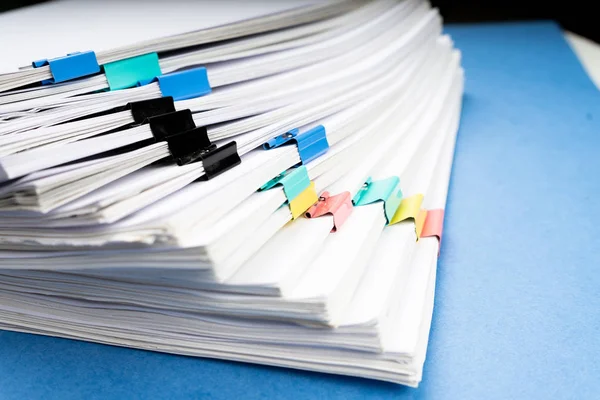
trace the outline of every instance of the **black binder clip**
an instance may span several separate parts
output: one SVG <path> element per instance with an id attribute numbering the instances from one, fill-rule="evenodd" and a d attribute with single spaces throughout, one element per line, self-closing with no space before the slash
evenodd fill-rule
<path id="1" fill-rule="evenodd" d="M 216 149 L 216 145 L 211 143 L 205 127 L 200 127 L 169 136 L 165 138 L 168 144 L 169 150 L 177 164 L 181 166 L 191 163 L 200 159 L 202 154 L 209 152 Z"/>
<path id="2" fill-rule="evenodd" d="M 166 137 L 194 129 L 196 128 L 190 109 L 177 111 L 164 114 L 148 118 L 148 122 L 153 135 L 157 141 L 165 140 Z"/>
<path id="3" fill-rule="evenodd" d="M 219 148 L 210 141 L 206 127 L 195 127 L 190 110 L 183 110 L 149 118 L 150 127 L 154 136 L 157 141 L 166 141 L 170 152 L 176 162 L 180 166 L 199 161 L 203 163 L 205 175 L 207 180 L 219 175 L 241 163 L 241 159 L 237 152 L 237 145 L 235 141 L 230 142 Z"/>
<path id="4" fill-rule="evenodd" d="M 200 155 L 204 168 L 206 179 L 209 180 L 238 165 L 241 163 L 241 159 L 237 151 L 237 145 L 235 141 L 232 141 L 219 148 L 215 148 Z"/>
<path id="5" fill-rule="evenodd" d="M 173 98 L 171 97 L 162 97 L 153 99 L 131 102 L 125 106 L 125 110 L 130 110 L 133 118 L 136 124 L 143 124 L 149 118 L 165 114 L 174 112 L 176 111 Z"/>

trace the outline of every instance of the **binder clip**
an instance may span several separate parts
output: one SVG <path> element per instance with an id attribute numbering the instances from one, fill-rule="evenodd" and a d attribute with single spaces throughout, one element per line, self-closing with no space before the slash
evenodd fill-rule
<path id="1" fill-rule="evenodd" d="M 400 180 L 396 175 L 382 180 L 372 181 L 370 177 L 353 199 L 353 203 L 357 206 L 361 206 L 371 204 L 380 201 L 384 203 L 384 210 L 387 224 L 389 224 L 399 206 L 402 199 L 402 193 L 399 187 Z"/>
<path id="2" fill-rule="evenodd" d="M 200 154 L 200 159 L 203 163 L 204 171 L 207 181 L 238 165 L 241 163 L 241 159 L 237 151 L 237 145 L 235 141 L 232 141 L 218 148 Z"/>
<path id="3" fill-rule="evenodd" d="M 442 235 L 443 231 L 444 209 L 435 209 L 431 210 L 427 210 L 425 221 L 422 230 L 421 234 L 421 238 L 426 237 L 437 237 L 440 244 L 439 248 L 441 248 Z M 438 251 L 438 257 L 439 255 L 439 249 Z"/>
<path id="4" fill-rule="evenodd" d="M 179 166 L 189 164 L 200 159 L 202 155 L 216 149 L 216 145 L 211 143 L 210 139 L 208 137 L 206 127 L 199 127 L 175 134 L 170 135 L 164 138 L 168 145 L 169 151 Z"/>
<path id="5" fill-rule="evenodd" d="M 350 193 L 346 191 L 336 195 L 332 196 L 327 192 L 322 193 L 317 203 L 307 210 L 306 215 L 307 218 L 316 218 L 328 214 L 332 215 L 334 224 L 331 232 L 336 232 L 338 228 L 342 226 L 351 213 L 353 208 Z"/>
<path id="6" fill-rule="evenodd" d="M 47 84 L 58 83 L 86 76 L 100 72 L 100 67 L 97 61 L 94 51 L 80 52 L 70 53 L 65 56 L 52 59 L 43 59 L 32 62 L 32 67 L 37 68 L 48 65 L 53 78 L 42 81 L 42 84 Z"/>
<path id="7" fill-rule="evenodd" d="M 182 110 L 149 118 L 148 122 L 156 141 L 167 141 L 169 151 L 176 162 L 180 166 L 199 161 L 203 162 L 204 172 L 207 180 L 211 179 L 241 163 L 241 159 L 237 152 L 237 145 L 235 141 L 230 142 L 223 146 L 217 148 L 216 144 L 211 143 L 206 127 L 196 127 L 190 110 Z"/>
<path id="8" fill-rule="evenodd" d="M 310 181 L 307 171 L 305 166 L 299 166 L 283 173 L 272 179 L 260 188 L 259 191 L 267 190 L 279 185 L 283 187 L 284 193 L 289 204 L 293 219 L 295 219 L 301 215 L 311 206 L 318 201 L 318 197 L 314 188 L 314 183 Z"/>
<path id="9" fill-rule="evenodd" d="M 151 80 L 162 74 L 157 53 L 151 53 L 109 63 L 103 65 L 104 72 L 111 91 L 134 87 L 141 81 Z"/>
<path id="10" fill-rule="evenodd" d="M 291 139 L 296 137 L 299 133 L 299 129 L 297 128 L 289 131 L 275 138 L 271 139 L 263 145 L 263 149 L 267 150 L 278 147 L 290 141 Z"/>
<path id="11" fill-rule="evenodd" d="M 128 103 L 122 110 L 130 110 L 133 118 L 136 124 L 141 124 L 147 121 L 148 118 L 175 112 L 174 102 L 172 97 L 162 97 L 158 98 Z"/>
<path id="12" fill-rule="evenodd" d="M 424 223 L 425 223 L 426 211 L 421 209 L 422 202 L 424 197 L 422 194 L 418 194 L 405 198 L 404 197 L 389 224 L 392 225 L 411 218 L 415 224 L 415 229 L 417 240 L 420 238 Z"/>
<path id="13" fill-rule="evenodd" d="M 422 237 L 422 233 L 426 219 L 427 215 L 427 211 L 423 209 L 422 208 L 419 212 L 417 219 L 415 221 L 415 228 L 417 236 L 417 241 Z"/>
<path id="14" fill-rule="evenodd" d="M 322 124 L 301 134 L 299 134 L 299 130 L 295 129 L 270 140 L 263 145 L 263 148 L 268 149 L 275 148 L 287 143 L 295 143 L 298 148 L 298 152 L 303 165 L 304 165 L 325 153 L 330 148 L 327 140 L 325 127 Z"/>
<path id="15" fill-rule="evenodd" d="M 259 190 L 262 191 L 267 190 L 280 185 L 283 187 L 284 193 L 288 201 L 292 201 L 295 198 L 310 185 L 310 180 L 305 166 L 299 166 L 299 167 L 288 170 L 280 174 L 263 185 Z"/>
<path id="16" fill-rule="evenodd" d="M 202 67 L 186 70 L 158 76 L 150 80 L 142 81 L 137 82 L 139 87 L 154 82 L 158 82 L 161 92 L 165 96 L 170 96 L 176 101 L 189 99 L 199 97 L 211 93 L 212 89 L 209 82 L 206 68 Z"/>
<path id="17" fill-rule="evenodd" d="M 157 141 L 165 140 L 166 137 L 194 129 L 196 127 L 190 110 L 186 109 L 155 116 L 148 119 L 149 124 L 153 135 Z"/>
<path id="18" fill-rule="evenodd" d="M 308 209 L 318 201 L 318 197 L 315 190 L 315 186 L 314 182 L 310 182 L 309 186 L 302 191 L 296 198 L 289 202 L 289 206 L 292 216 L 293 221 L 305 213 Z"/>

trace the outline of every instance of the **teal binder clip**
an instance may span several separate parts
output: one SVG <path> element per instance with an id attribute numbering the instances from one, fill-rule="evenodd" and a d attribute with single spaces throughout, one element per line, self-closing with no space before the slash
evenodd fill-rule
<path id="1" fill-rule="evenodd" d="M 103 66 L 105 75 L 109 85 L 110 90 L 117 90 L 135 87 L 139 81 L 151 80 L 162 74 L 157 53 L 151 53 L 134 57 L 105 64 Z"/>
<path id="2" fill-rule="evenodd" d="M 354 206 L 361 206 L 370 204 L 381 201 L 384 202 L 384 210 L 387 223 L 391 221 L 402 200 L 402 192 L 399 187 L 400 180 L 396 175 L 382 180 L 372 181 L 370 177 L 363 187 L 356 195 L 353 200 Z"/>
<path id="3" fill-rule="evenodd" d="M 283 186 L 284 192 L 289 203 L 293 200 L 308 187 L 310 186 L 310 180 L 305 166 L 299 166 L 299 167 L 288 170 L 279 175 L 268 182 L 259 189 L 261 191 L 267 190 L 279 185 Z"/>

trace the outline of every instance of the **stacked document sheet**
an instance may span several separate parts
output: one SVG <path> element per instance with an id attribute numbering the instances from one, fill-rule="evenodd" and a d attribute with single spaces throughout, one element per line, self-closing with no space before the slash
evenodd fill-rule
<path id="1" fill-rule="evenodd" d="M 31 66 L 0 76 L 0 328 L 187 355 L 220 358 L 371 378 L 417 386 L 422 376 L 433 309 L 437 265 L 448 186 L 461 108 L 463 77 L 459 53 L 442 30 L 442 18 L 427 2 L 418 0 L 367 0 L 288 4 L 215 26 L 201 26 L 193 32 L 179 32 L 100 51 L 80 51 L 32 62 Z"/>

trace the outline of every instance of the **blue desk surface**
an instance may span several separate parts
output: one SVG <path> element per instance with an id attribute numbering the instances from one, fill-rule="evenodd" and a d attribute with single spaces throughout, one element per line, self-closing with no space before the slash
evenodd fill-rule
<path id="1" fill-rule="evenodd" d="M 462 122 L 458 139 L 447 212 L 444 244 L 439 269 L 435 312 L 424 379 L 418 390 L 373 381 L 222 361 L 190 358 L 31 335 L 0 332 L 0 399 L 143 398 L 204 398 L 227 399 L 289 398 L 302 399 L 324 398 L 545 399 L 596 399 L 600 390 L 600 121 L 600 94 L 590 81 L 556 25 L 549 23 L 453 26 L 447 29 L 462 52 L 467 81 Z"/>

